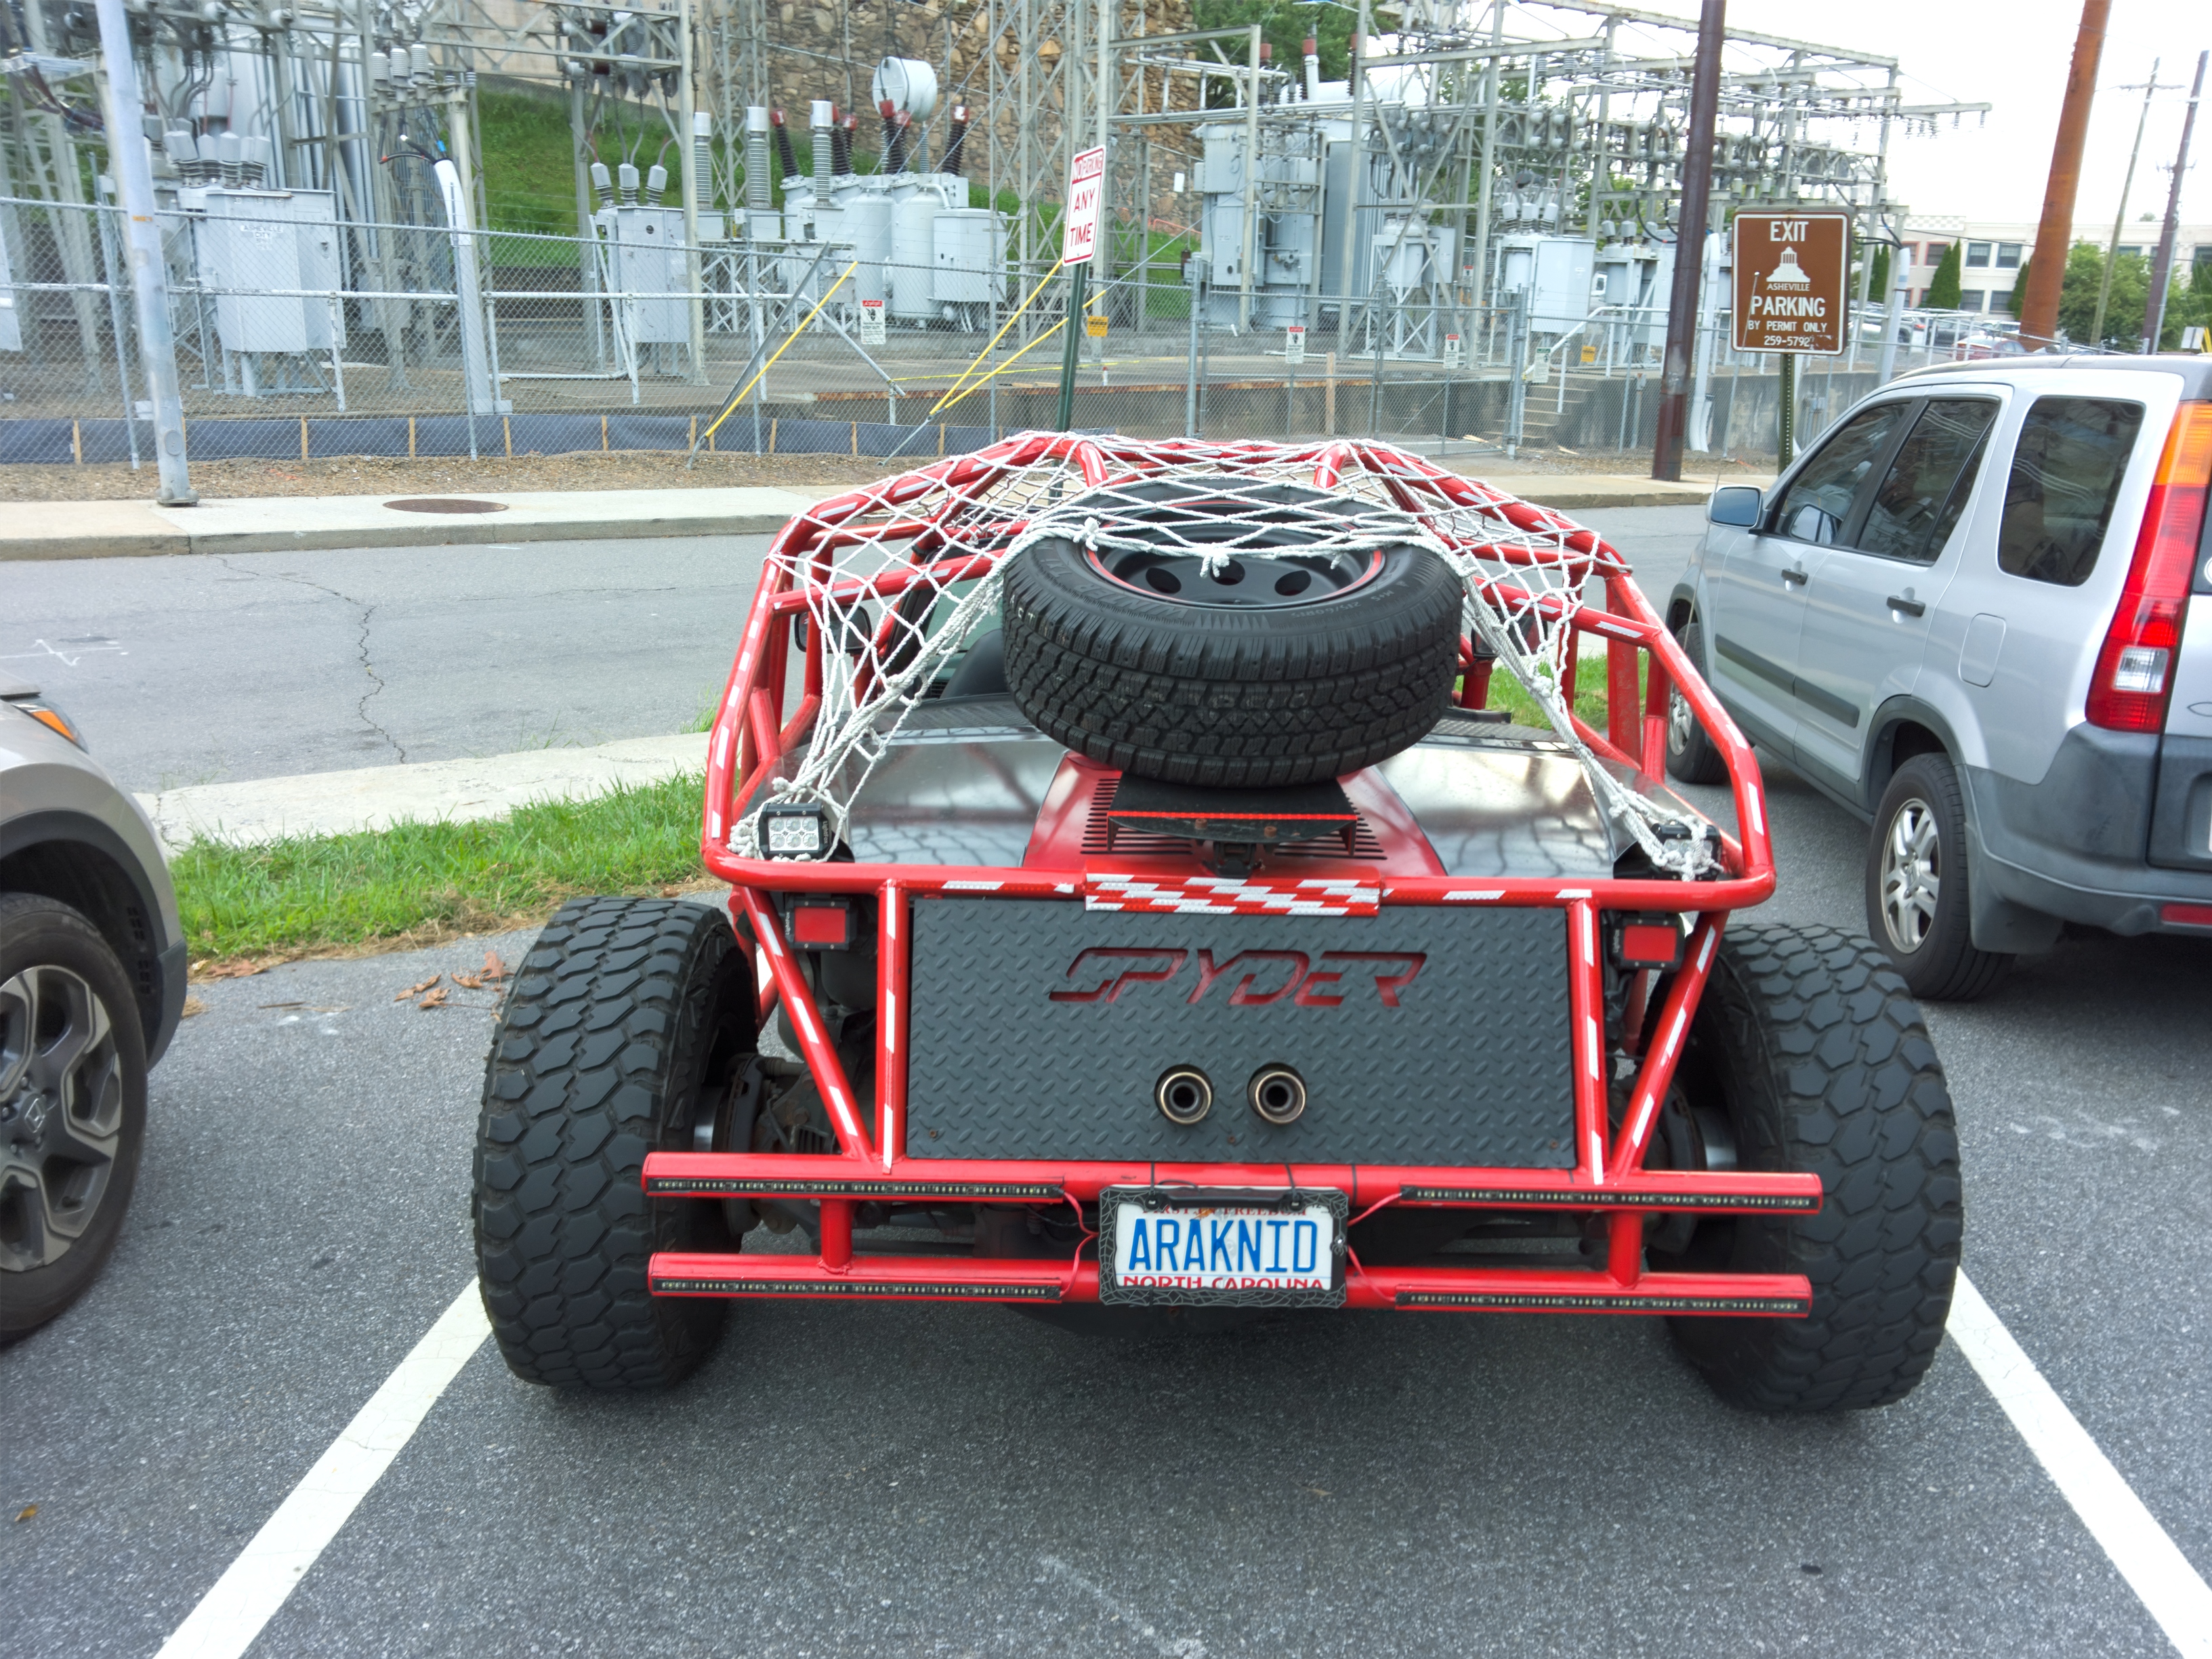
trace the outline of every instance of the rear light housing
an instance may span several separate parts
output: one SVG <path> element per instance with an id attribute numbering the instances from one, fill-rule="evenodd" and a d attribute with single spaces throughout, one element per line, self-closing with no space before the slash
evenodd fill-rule
<path id="1" fill-rule="evenodd" d="M 1672 915 L 1630 914 L 1608 916 L 1606 931 L 1608 952 L 1615 967 L 1626 971 L 1671 969 L 1680 964 L 1682 939 L 1680 920 Z"/>
<path id="2" fill-rule="evenodd" d="M 2154 479 L 2123 592 L 2098 657 L 2084 712 L 2089 723 L 2113 731 L 2155 733 L 2162 730 L 2188 602 L 2193 563 L 2212 480 L 2212 401 L 2187 400 L 2176 411 Z"/>
<path id="3" fill-rule="evenodd" d="M 793 948 L 803 951 L 848 951 L 854 944 L 854 916 L 850 902 L 842 896 L 794 896 L 787 902 L 785 918 L 787 937 Z"/>

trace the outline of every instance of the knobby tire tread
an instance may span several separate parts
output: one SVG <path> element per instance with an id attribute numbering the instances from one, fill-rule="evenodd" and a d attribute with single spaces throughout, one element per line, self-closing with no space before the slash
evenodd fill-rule
<path id="1" fill-rule="evenodd" d="M 1833 927 L 1747 923 L 1728 929 L 1694 1026 L 1686 1062 L 1698 1077 L 1725 1076 L 1743 1169 L 1812 1170 L 1821 1177 L 1823 1208 L 1813 1216 L 1739 1218 L 1726 1262 L 1688 1263 L 1745 1272 L 1804 1273 L 1811 1283 L 1813 1306 L 1806 1319 L 1675 1318 L 1677 1342 L 1724 1399 L 1770 1413 L 1828 1412 L 1880 1407 L 1904 1398 L 1928 1369 L 1942 1336 L 1959 1262 L 1963 1219 L 1956 1135 L 1948 1089 L 1916 1002 L 1884 952 L 1869 940 Z"/>
<path id="2" fill-rule="evenodd" d="M 750 999 L 749 976 L 726 915 L 702 905 L 676 901 L 596 898 L 572 901 L 552 919 L 526 956 L 504 1005 L 488 1062 L 475 1167 L 475 1218 L 481 1285 L 493 1331 L 508 1365 L 523 1379 L 563 1389 L 643 1389 L 665 1386 L 692 1370 L 710 1349 L 726 1313 L 720 1300 L 655 1297 L 647 1292 L 647 1261 L 657 1249 L 732 1249 L 712 1205 L 647 1202 L 641 1186 L 643 1159 L 655 1147 L 687 1147 L 699 1071 L 720 1022 L 731 1017 L 730 976 Z"/>

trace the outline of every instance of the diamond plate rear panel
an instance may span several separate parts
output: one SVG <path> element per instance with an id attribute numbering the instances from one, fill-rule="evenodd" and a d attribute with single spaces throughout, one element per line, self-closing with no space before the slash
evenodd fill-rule
<path id="1" fill-rule="evenodd" d="M 1573 1163 L 1565 916 L 1554 909 L 1385 908 L 1375 917 L 1194 916 L 1098 912 L 1057 901 L 928 898 L 914 905 L 908 1153 L 923 1158 L 1389 1164 L 1565 1169 Z M 1264 1122 L 1244 1097 L 1252 1073 L 1273 1063 L 1295 1066 L 1310 1091 L 1304 1115 L 1285 1127 Z M 1187 1129 L 1167 1121 L 1152 1102 L 1157 1079 L 1178 1064 L 1204 1069 L 1215 1091 L 1207 1117 Z"/>

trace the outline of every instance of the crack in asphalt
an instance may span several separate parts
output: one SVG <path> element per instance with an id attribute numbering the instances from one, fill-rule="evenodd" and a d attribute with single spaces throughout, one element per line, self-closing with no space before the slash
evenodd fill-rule
<path id="1" fill-rule="evenodd" d="M 375 670 L 370 650 L 371 622 L 379 606 L 363 602 L 329 586 L 290 573 L 271 573 L 243 569 L 231 562 L 229 557 L 218 556 L 220 563 L 234 573 L 251 577 L 286 581 L 309 587 L 360 609 L 358 655 L 362 668 L 373 687 L 359 699 L 356 707 L 358 719 L 392 749 L 402 764 L 408 760 L 404 745 L 368 713 L 368 704 L 386 689 L 386 684 Z"/>

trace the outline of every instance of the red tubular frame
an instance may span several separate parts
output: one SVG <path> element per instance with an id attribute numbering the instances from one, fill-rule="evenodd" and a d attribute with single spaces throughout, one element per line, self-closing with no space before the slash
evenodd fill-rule
<path id="1" fill-rule="evenodd" d="M 1090 483 L 1200 459 L 1229 469 L 1291 459 L 1310 464 L 1325 489 L 1356 466 L 1378 477 L 1402 506 L 1491 514 L 1523 530 L 1560 533 L 1570 572 L 1594 570 L 1605 580 L 1605 608 L 1578 611 L 1574 628 L 1607 640 L 1607 729 L 1574 726 L 1597 756 L 1638 773 L 1638 788 L 1661 781 L 1669 693 L 1679 688 L 1727 760 L 1741 839 L 1721 838 L 1722 877 L 1707 882 L 1383 875 L 1382 904 L 1540 907 L 1565 912 L 1573 1042 L 1576 1158 L 1571 1170 L 1298 1166 L 1287 1173 L 1299 1186 L 1342 1189 L 1358 1214 L 1385 1205 L 1575 1211 L 1604 1217 L 1609 1242 L 1603 1270 L 1350 1267 L 1346 1305 L 1374 1309 L 1802 1314 L 1810 1304 L 1804 1278 L 1652 1273 L 1642 1266 L 1644 1219 L 1655 1212 L 1802 1212 L 1820 1207 L 1818 1177 L 1790 1172 L 1673 1173 L 1643 1165 L 1729 912 L 1764 901 L 1775 884 L 1759 772 L 1748 746 L 1613 552 L 1591 531 L 1416 458 L 1350 441 L 1306 447 L 1155 443 L 1031 434 L 822 504 L 784 528 L 749 617 L 709 744 L 702 852 L 709 871 L 733 886 L 730 909 L 757 940 L 763 1013 L 781 1001 L 830 1112 L 840 1149 L 834 1156 L 656 1152 L 647 1158 L 644 1186 L 653 1198 L 775 1197 L 821 1203 L 820 1253 L 790 1256 L 656 1255 L 652 1288 L 667 1295 L 806 1295 L 1079 1302 L 1097 1299 L 1098 1272 L 1087 1240 L 1069 1261 L 856 1255 L 851 1229 L 860 1202 L 1091 1204 L 1103 1188 L 1170 1179 L 1201 1186 L 1281 1186 L 1285 1165 L 979 1161 L 908 1158 L 904 1149 L 911 900 L 944 892 L 1079 900 L 1086 874 L 1120 873 L 1112 858 L 1080 858 L 1068 867 L 975 867 L 753 860 L 729 850 L 729 829 L 782 756 L 804 741 L 820 702 L 822 629 L 810 631 L 800 701 L 787 721 L 782 706 L 792 629 L 810 597 L 791 575 L 842 544 L 906 540 L 919 555 L 945 542 L 929 514 L 884 526 L 852 526 L 860 513 L 912 503 L 936 489 L 973 492 L 1017 468 L 1058 458 Z M 854 1097 L 769 895 L 830 891 L 876 901 L 878 1014 L 873 1110 Z M 1601 913 L 1685 909 L 1696 921 L 1656 1018 L 1643 1010 L 1638 1070 L 1615 1132 L 1604 1025 Z M 889 599 L 921 576 L 896 569 L 834 589 L 841 596 Z M 999 556 L 982 553 L 932 566 L 930 580 L 983 572 Z M 1546 556 L 1468 538 L 1463 544 L 1510 564 Z M 1469 693 L 1479 698 L 1472 647 L 1462 647 Z M 1570 704 L 1577 652 L 1566 663 Z"/>

